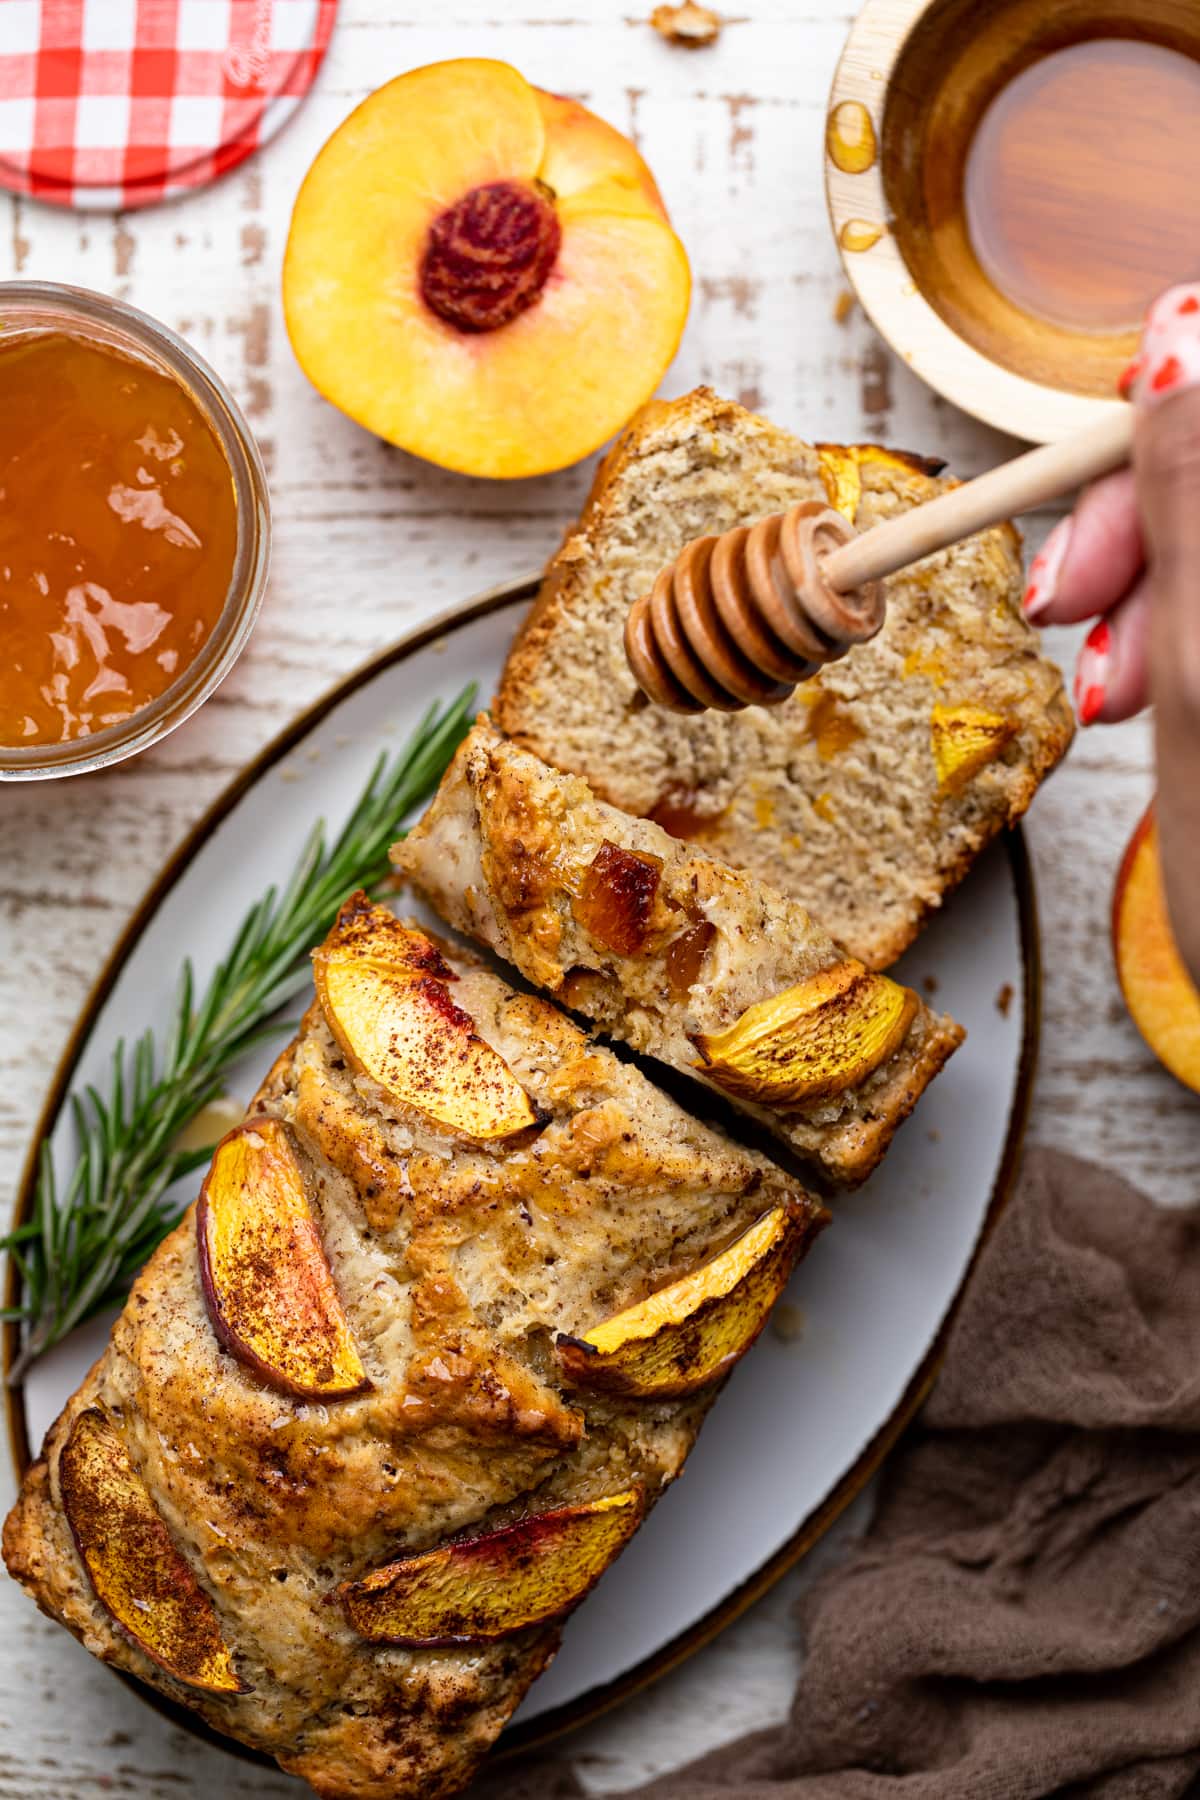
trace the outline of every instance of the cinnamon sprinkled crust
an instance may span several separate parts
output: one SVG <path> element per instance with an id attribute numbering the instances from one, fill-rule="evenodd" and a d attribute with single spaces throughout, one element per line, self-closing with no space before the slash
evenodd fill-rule
<path id="1" fill-rule="evenodd" d="M 786 1207 L 802 1254 L 824 1220 L 820 1206 L 766 1160 L 697 1122 L 544 1001 L 516 993 L 466 954 L 439 945 L 456 1004 L 528 1093 L 540 1123 L 505 1140 L 471 1143 L 354 1071 L 316 1002 L 249 1109 L 286 1135 L 369 1388 L 322 1404 L 280 1391 L 215 1332 L 201 1277 L 194 1207 L 140 1275 L 105 1353 L 54 1424 L 4 1529 L 5 1562 L 40 1605 L 96 1654 L 198 1711 L 212 1726 L 272 1755 L 329 1800 L 439 1800 L 461 1789 L 558 1643 L 557 1620 L 469 1646 L 415 1648 L 371 1640 L 350 1601 L 366 1577 L 397 1559 L 546 1513 L 560 1521 L 618 1495 L 648 1507 L 681 1468 L 714 1392 L 652 1403 L 572 1387 L 554 1355 L 556 1334 L 579 1335 L 715 1256 L 772 1208 Z M 129 1636 L 101 1604 L 106 1548 L 86 1484 L 116 1468 L 131 1508 L 122 1543 L 162 1542 L 178 1560 L 170 1630 Z M 101 1422 L 106 1457 L 64 1469 L 64 1452 L 80 1419 Z M 127 1556 L 106 1587 L 124 1609 L 139 1607 L 139 1563 Z M 76 1534 L 89 1550 L 85 1564 L 63 1504 L 67 1479 Z"/>
<path id="2" fill-rule="evenodd" d="M 627 610 L 688 542 L 808 500 L 828 501 L 864 528 L 939 491 L 938 464 L 872 447 L 810 446 L 705 388 L 643 408 L 602 463 L 581 519 L 546 572 L 541 592 L 510 654 L 492 713 L 498 728 L 555 767 L 583 776 L 599 796 L 633 814 L 646 815 L 797 898 L 834 938 L 875 969 L 895 961 L 993 836 L 1021 815 L 1071 742 L 1073 721 L 1059 672 L 1022 616 L 1020 540 L 1012 526 L 999 527 L 928 559 L 888 582 L 888 619 L 880 635 L 825 669 L 782 706 L 680 718 L 645 704 L 626 663 L 622 637 Z M 969 709 L 1014 725 L 993 735 L 997 751 L 958 785 L 940 783 L 933 739 L 933 710 Z"/>

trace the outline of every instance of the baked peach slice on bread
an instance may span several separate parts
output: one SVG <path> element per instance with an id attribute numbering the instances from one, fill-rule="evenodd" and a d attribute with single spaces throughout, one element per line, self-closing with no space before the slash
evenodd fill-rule
<path id="1" fill-rule="evenodd" d="M 581 1601 L 636 1529 L 645 1507 L 639 1490 L 632 1489 L 617 1494 L 536 1513 L 475 1537 L 460 1539 L 424 1553 L 401 1559 L 339 1589 L 349 1624 L 370 1641 L 413 1646 L 487 1643 L 562 1616 Z"/>
<path id="2" fill-rule="evenodd" d="M 90 1407 L 77 1414 L 59 1459 L 59 1486 L 63 1509 L 92 1588 L 104 1609 L 145 1654 L 177 1680 L 191 1687 L 220 1695 L 245 1691 L 221 1632 L 215 1609 L 170 1535 L 132 1461 L 115 1421 L 98 1408 Z"/>
<path id="3" fill-rule="evenodd" d="M 448 986 L 458 978 L 429 938 L 400 922 L 360 891 L 344 905 L 332 932 L 314 957 L 317 993 L 326 1021 L 353 1069 L 373 1081 L 393 1099 L 474 1142 L 505 1138 L 540 1122 L 540 1114 L 503 1058 L 479 1035 L 469 1014 L 455 1004 Z"/>
<path id="4" fill-rule="evenodd" d="M 300 1398 L 328 1400 L 353 1396 L 371 1386 L 356 1348 L 307 1197 L 303 1177 L 285 1125 L 265 1115 L 248 1120 L 225 1137 L 217 1147 L 198 1202 L 196 1226 L 202 1285 L 210 1320 L 221 1344 L 269 1385 Z"/>
<path id="5" fill-rule="evenodd" d="M 904 1041 L 920 1004 L 915 993 L 849 957 L 776 994 L 748 1007 L 725 1031 L 695 1034 L 693 1041 L 702 1057 L 705 1074 L 738 1098 L 784 1106 L 825 1099 L 857 1086 L 893 1055 Z"/>
<path id="6" fill-rule="evenodd" d="M 1129 1012 L 1150 1049 L 1169 1071 L 1188 1088 L 1200 1093 L 1200 993 L 1191 979 L 1174 939 L 1163 888 L 1156 821 L 1152 805 L 1141 818 L 1128 846 L 1117 877 L 1112 907 L 1112 934 L 1118 977 Z"/>
<path id="7" fill-rule="evenodd" d="M 758 1337 L 806 1242 L 811 1227 L 801 1211 L 783 1206 L 773 1208 L 717 1255 L 692 1272 L 577 1337 L 560 1334 L 555 1347 L 560 1366 L 572 1384 L 643 1398 L 681 1397 L 698 1391 L 726 1375 Z"/>
<path id="8" fill-rule="evenodd" d="M 679 345 L 691 298 L 688 258 L 668 222 L 654 179 L 631 142 L 577 103 L 536 89 L 505 62 L 468 57 L 412 70 L 375 91 L 338 129 L 317 157 L 296 200 L 284 266 L 284 310 L 292 344 L 302 368 L 326 398 L 379 437 L 447 468 L 478 476 L 521 477 L 563 468 L 606 441 L 652 393 Z"/>

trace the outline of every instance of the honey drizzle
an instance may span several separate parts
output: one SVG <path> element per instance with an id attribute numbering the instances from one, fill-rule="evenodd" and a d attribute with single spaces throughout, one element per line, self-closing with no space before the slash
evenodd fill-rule
<path id="1" fill-rule="evenodd" d="M 962 203 L 971 244 L 989 281 L 1016 306 L 1035 317 L 1074 331 L 1116 334 L 1136 327 L 1150 301 L 1167 285 L 1200 276 L 1200 192 L 1194 175 L 1200 160 L 1200 64 L 1175 48 L 1131 38 L 1094 38 L 1060 48 L 1020 71 L 991 101 L 967 150 Z"/>
<path id="2" fill-rule="evenodd" d="M 835 107 L 828 117 L 826 129 L 826 148 L 830 159 L 841 172 L 852 174 L 866 173 L 874 164 L 877 154 L 877 138 L 871 115 L 861 102 L 847 99 Z"/>
<path id="3" fill-rule="evenodd" d="M 864 253 L 878 243 L 883 235 L 883 227 L 861 219 L 848 219 L 842 226 L 839 235 L 839 242 L 843 250 L 852 253 Z"/>

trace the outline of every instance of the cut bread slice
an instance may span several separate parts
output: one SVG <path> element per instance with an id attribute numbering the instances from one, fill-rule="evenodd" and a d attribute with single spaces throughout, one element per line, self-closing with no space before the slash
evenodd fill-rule
<path id="1" fill-rule="evenodd" d="M 964 1036 L 955 1021 L 934 1015 L 916 994 L 848 957 L 794 899 L 598 799 L 582 779 L 557 772 L 480 720 L 460 748 L 422 822 L 391 852 L 396 866 L 456 928 L 488 945 L 526 977 L 637 1050 L 717 1088 L 838 1185 L 857 1185 L 877 1166 L 896 1128 Z"/>
<path id="2" fill-rule="evenodd" d="M 260 1312 L 298 1301 L 294 1340 L 274 1347 L 285 1361 L 320 1330 L 282 1232 L 270 1254 L 270 1221 L 298 1204 L 369 1380 L 320 1405 L 281 1390 L 269 1362 L 249 1357 L 221 1326 L 224 1301 L 204 1280 L 204 1221 L 193 1207 L 143 1270 L 103 1353 L 51 1428 L 4 1528 L 6 1565 L 42 1608 L 100 1656 L 306 1780 L 324 1800 L 444 1800 L 460 1792 L 559 1641 L 562 1621 L 682 1467 L 721 1379 L 765 1322 L 775 1296 L 827 1217 L 816 1201 L 765 1159 L 696 1120 L 542 998 L 517 993 L 471 955 L 406 926 L 356 895 L 326 939 L 319 996 L 257 1095 L 249 1119 L 219 1146 L 206 1187 L 210 1210 L 232 1145 L 256 1229 L 224 1246 L 242 1301 Z M 524 1091 L 536 1123 L 505 1138 L 476 1134 L 500 1079 Z M 379 1019 L 389 1023 L 390 1062 L 377 1056 Z"/>
<path id="3" fill-rule="evenodd" d="M 644 702 L 625 661 L 622 637 L 627 610 L 687 542 L 811 499 L 829 500 L 862 529 L 938 493 L 937 464 L 870 446 L 811 446 L 704 388 L 679 399 L 645 406 L 601 465 L 581 520 L 548 568 L 541 593 L 510 654 L 492 713 L 500 729 L 556 767 L 584 776 L 600 796 L 631 813 L 646 816 L 797 897 L 848 950 L 876 969 L 895 961 L 988 841 L 1022 814 L 1071 741 L 1074 724 L 1060 674 L 1021 615 L 1021 540 L 1010 525 L 985 532 L 889 580 L 887 624 L 872 642 L 854 648 L 777 707 L 679 717 Z"/>

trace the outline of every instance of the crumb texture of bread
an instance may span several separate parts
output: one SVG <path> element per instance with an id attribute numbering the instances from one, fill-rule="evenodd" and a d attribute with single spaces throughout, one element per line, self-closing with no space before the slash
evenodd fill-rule
<path id="1" fill-rule="evenodd" d="M 598 800 L 584 779 L 558 772 L 480 719 L 462 745 L 423 819 L 392 852 L 394 865 L 454 927 L 490 947 L 524 976 L 635 1049 L 705 1082 L 696 1037 L 727 1031 L 751 1008 L 846 964 L 846 954 L 793 898 L 641 819 Z M 896 1129 L 963 1037 L 962 1029 L 910 993 L 911 1020 L 894 1049 L 833 1092 L 788 1106 L 736 1096 L 738 1104 L 835 1185 L 856 1186 L 876 1167 Z"/>
<path id="2" fill-rule="evenodd" d="M 220 1345 L 205 1302 L 193 1206 L 138 1279 L 104 1353 L 50 1431 L 3 1529 L 5 1563 L 41 1607 L 95 1654 L 197 1711 L 216 1729 L 274 1757 L 328 1800 L 440 1800 L 461 1790 L 559 1641 L 559 1623 L 533 1625 L 499 1641 L 416 1648 L 367 1641 L 355 1632 L 336 1590 L 394 1559 L 550 1509 L 637 1489 L 647 1509 L 681 1470 L 713 1391 L 652 1403 L 570 1387 L 554 1354 L 556 1333 L 580 1333 L 715 1255 L 771 1207 L 788 1208 L 802 1254 L 825 1220 L 819 1204 L 767 1160 L 696 1120 L 543 999 L 517 993 L 463 950 L 441 945 L 455 1002 L 536 1103 L 537 1127 L 480 1145 L 439 1126 L 352 1068 L 316 1001 L 250 1108 L 282 1123 L 299 1165 L 317 1232 L 371 1388 L 322 1404 L 278 1391 Z M 72 1537 L 60 1477 L 63 1449 L 80 1414 L 95 1407 L 112 1423 L 168 1534 L 211 1602 L 244 1691 L 217 1695 L 185 1685 L 147 1655 L 101 1606 Z"/>
<path id="3" fill-rule="evenodd" d="M 547 570 L 540 594 L 509 656 L 492 711 L 499 729 L 559 769 L 582 775 L 605 800 L 660 823 L 799 898 L 835 939 L 875 969 L 894 962 L 996 832 L 1018 819 L 1071 742 L 1074 726 L 1060 673 L 1021 614 L 1021 542 L 1011 525 L 986 531 L 891 578 L 884 630 L 819 673 L 779 707 L 681 717 L 645 703 L 624 658 L 623 627 L 630 606 L 688 542 L 812 499 L 837 505 L 862 530 L 945 489 L 920 459 L 874 446 L 811 446 L 704 388 L 674 401 L 651 403 L 635 418 L 601 465 L 581 519 Z M 952 781 L 938 767 L 937 732 L 982 715 L 991 722 L 993 751 Z"/>

